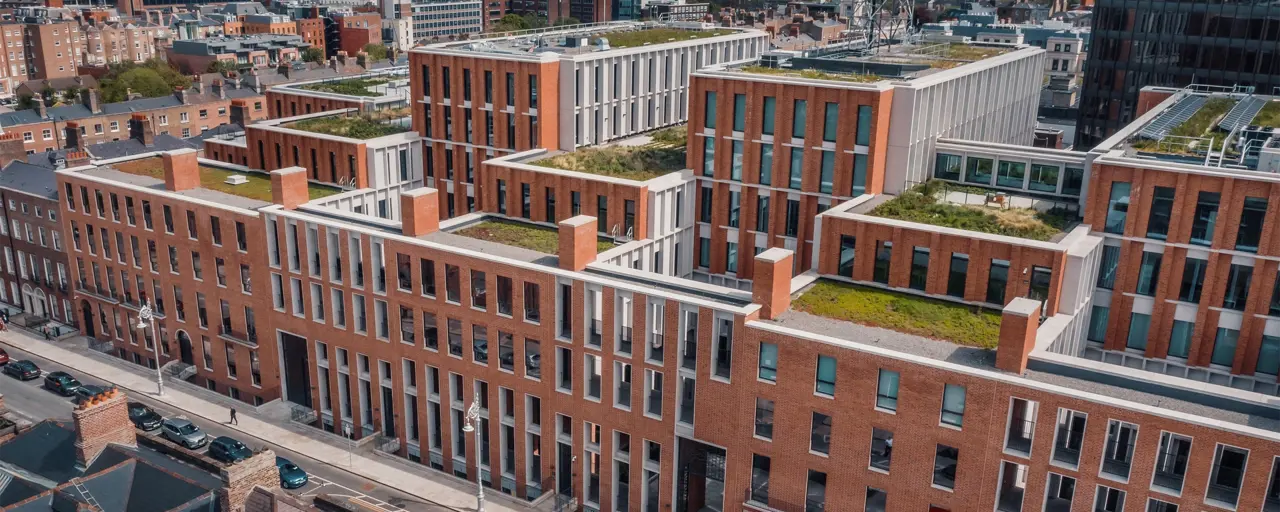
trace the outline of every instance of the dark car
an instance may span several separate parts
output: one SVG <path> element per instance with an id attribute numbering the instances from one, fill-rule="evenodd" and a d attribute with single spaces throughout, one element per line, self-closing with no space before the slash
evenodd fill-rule
<path id="1" fill-rule="evenodd" d="M 40 371 L 38 367 L 34 362 L 27 360 L 19 360 L 3 366 L 3 372 L 14 377 L 25 381 L 35 379 L 40 376 Z"/>
<path id="2" fill-rule="evenodd" d="M 108 391 L 108 388 L 96 385 L 82 385 L 75 390 L 75 399 L 78 404 L 86 401 L 92 398 L 92 397 Z"/>
<path id="3" fill-rule="evenodd" d="M 60 371 L 55 371 L 46 375 L 43 382 L 43 387 L 50 390 L 58 393 L 64 396 L 70 396 L 74 394 L 81 388 L 82 384 L 68 373 Z"/>
<path id="4" fill-rule="evenodd" d="M 295 489 L 303 486 L 307 484 L 309 478 L 307 473 L 299 467 L 287 459 L 276 456 L 276 464 L 279 472 L 281 487 L 288 489 Z"/>
<path id="5" fill-rule="evenodd" d="M 239 441 L 227 436 L 219 436 L 209 443 L 208 453 L 213 458 L 220 461 L 230 463 L 238 462 L 251 456 L 252 452 L 249 448 Z"/>
<path id="6" fill-rule="evenodd" d="M 130 419 L 137 428 L 146 431 L 151 431 L 159 428 L 162 421 L 162 417 L 152 409 L 138 402 L 128 402 L 128 414 Z"/>

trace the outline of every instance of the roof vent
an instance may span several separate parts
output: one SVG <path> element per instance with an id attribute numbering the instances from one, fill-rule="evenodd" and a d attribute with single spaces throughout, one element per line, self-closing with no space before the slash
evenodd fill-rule
<path id="1" fill-rule="evenodd" d="M 248 183 L 248 180 L 246 176 L 238 174 L 234 174 L 226 178 L 224 183 L 230 185 L 242 185 Z"/>
<path id="2" fill-rule="evenodd" d="M 598 45 L 598 49 L 601 51 L 606 51 L 610 49 L 609 40 L 603 37 L 599 37 L 597 41 Z"/>

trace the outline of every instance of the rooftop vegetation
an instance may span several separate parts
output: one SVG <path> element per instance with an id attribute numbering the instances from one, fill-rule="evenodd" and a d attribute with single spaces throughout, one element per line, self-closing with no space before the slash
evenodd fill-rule
<path id="1" fill-rule="evenodd" d="M 818 80 L 824 80 L 860 83 L 870 83 L 882 80 L 881 76 L 873 74 L 839 73 L 826 72 L 814 69 L 807 69 L 797 70 L 777 68 L 755 65 L 741 67 L 739 71 L 756 74 L 773 75 Z"/>
<path id="2" fill-rule="evenodd" d="M 1001 55 L 1010 52 L 1012 48 L 996 46 L 986 46 L 963 43 L 950 43 L 945 51 L 934 55 L 943 59 L 930 62 L 931 67 L 943 69 L 950 69 L 965 64 Z"/>
<path id="3" fill-rule="evenodd" d="M 372 87 L 389 83 L 390 79 L 382 78 L 350 78 L 341 80 L 300 85 L 298 88 L 308 90 L 356 96 L 373 97 L 383 96 L 383 93 L 372 91 Z"/>
<path id="4" fill-rule="evenodd" d="M 407 108 L 356 114 L 343 114 L 319 117 L 304 120 L 291 123 L 284 127 L 323 134 L 358 139 L 369 139 L 411 131 L 410 125 L 394 122 L 389 122 L 411 116 Z"/>
<path id="5" fill-rule="evenodd" d="M 601 36 L 608 40 L 611 48 L 627 48 L 641 46 L 648 44 L 659 44 L 668 42 L 672 40 L 692 40 L 734 34 L 733 30 L 690 30 L 667 28 L 655 28 L 633 31 L 611 32 Z"/>
<path id="6" fill-rule="evenodd" d="M 683 125 L 657 130 L 651 134 L 652 141 L 642 146 L 629 146 L 615 145 L 586 148 L 531 162 L 534 165 L 638 181 L 645 181 L 686 168 L 687 127 Z"/>
<path id="7" fill-rule="evenodd" d="M 527 249 L 548 254 L 557 254 L 559 246 L 558 230 L 547 227 L 507 220 L 486 220 L 452 233 L 476 239 L 484 240 Z M 611 241 L 599 240 L 597 244 L 597 251 L 602 252 L 616 246 Z"/>
<path id="8" fill-rule="evenodd" d="M 996 311 L 982 310 L 972 306 L 868 287 L 821 279 L 791 303 L 794 309 L 812 314 L 951 342 L 961 345 L 993 349 L 999 341 L 1001 315 Z"/>
<path id="9" fill-rule="evenodd" d="M 1252 125 L 1267 127 L 1280 128 L 1280 101 L 1273 101 L 1268 102 L 1258 113 L 1250 123 Z"/>
<path id="10" fill-rule="evenodd" d="M 1181 139 L 1181 137 L 1192 138 L 1214 137 L 1214 147 L 1220 147 L 1229 134 L 1216 127 L 1222 118 L 1235 106 L 1238 100 L 1230 98 L 1210 98 L 1189 119 L 1171 129 L 1164 140 L 1139 139 L 1132 142 L 1133 148 L 1142 151 L 1180 155 L 1189 155 L 1202 154 L 1209 148 L 1198 140 Z"/>
<path id="11" fill-rule="evenodd" d="M 269 203 L 273 201 L 270 176 L 260 172 L 240 172 L 200 165 L 201 188 L 212 190 Z M 163 160 L 160 156 L 110 164 L 117 170 L 131 174 L 151 177 L 164 180 Z M 317 199 L 342 192 L 340 188 L 316 184 L 309 184 L 309 199 Z M 231 185 L 224 182 L 231 175 L 244 175 L 248 181 L 240 185 Z"/>
<path id="12" fill-rule="evenodd" d="M 1042 212 L 1027 208 L 993 208 L 974 205 L 949 204 L 938 199 L 943 192 L 941 182 L 931 181 L 904 192 L 898 196 L 877 206 L 870 211 L 869 215 L 967 230 L 1044 241 L 1050 240 L 1065 229 L 1070 221 L 1066 213 L 1058 211 Z"/>

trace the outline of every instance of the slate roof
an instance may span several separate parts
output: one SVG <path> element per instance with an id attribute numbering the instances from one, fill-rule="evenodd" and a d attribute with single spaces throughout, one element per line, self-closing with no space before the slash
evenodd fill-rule
<path id="1" fill-rule="evenodd" d="M 204 140 L 223 135 L 240 134 L 244 132 L 245 128 L 239 124 L 227 123 L 209 129 L 197 135 L 183 139 L 185 141 L 202 148 Z"/>
<path id="2" fill-rule="evenodd" d="M 20 161 L 13 161 L 0 172 L 0 188 L 20 191 L 30 194 L 55 200 L 58 198 L 56 178 L 52 167 L 44 167 Z"/>
<path id="3" fill-rule="evenodd" d="M 41 118 L 37 110 L 33 109 L 21 110 L 0 114 L 0 127 L 11 127 L 51 120 L 60 121 L 74 120 L 109 115 L 124 114 L 176 107 L 183 104 L 174 94 L 152 98 L 142 98 L 101 105 L 102 114 L 94 114 L 85 105 L 77 103 L 47 109 L 47 118 Z M 248 88 L 225 89 L 226 98 L 231 99 L 261 96 L 256 92 Z M 217 97 L 211 93 L 189 95 L 190 104 L 197 104 L 217 101 Z"/>
<path id="4" fill-rule="evenodd" d="M 144 145 L 141 140 L 134 138 L 101 143 L 87 147 L 86 151 L 96 159 L 111 159 L 158 151 L 169 151 L 188 148 L 199 149 L 196 145 L 170 135 L 162 133 L 156 135 L 152 145 Z M 0 184 L 4 181 L 0 175 Z"/>

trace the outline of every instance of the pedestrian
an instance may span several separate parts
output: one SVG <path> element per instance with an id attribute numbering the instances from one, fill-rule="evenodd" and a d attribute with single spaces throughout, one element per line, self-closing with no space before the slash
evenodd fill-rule
<path id="1" fill-rule="evenodd" d="M 230 411 L 230 419 L 229 424 L 238 425 L 237 412 L 235 408 L 231 408 Z"/>
<path id="2" fill-rule="evenodd" d="M 51 339 L 51 333 L 50 329 L 48 325 L 44 325 L 43 327 L 42 325 L 42 332 L 46 341 Z"/>

